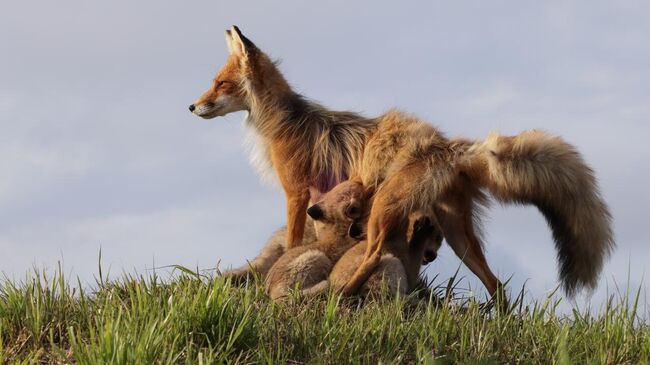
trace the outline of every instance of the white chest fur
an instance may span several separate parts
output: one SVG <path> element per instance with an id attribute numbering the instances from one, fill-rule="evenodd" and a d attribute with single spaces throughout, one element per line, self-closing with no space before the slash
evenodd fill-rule
<path id="1" fill-rule="evenodd" d="M 268 140 L 259 134 L 254 124 L 247 117 L 244 121 L 245 135 L 245 146 L 249 153 L 249 161 L 250 163 L 260 176 L 261 179 L 264 184 L 273 187 L 280 187 L 279 181 L 275 173 L 270 156 L 270 145 Z"/>

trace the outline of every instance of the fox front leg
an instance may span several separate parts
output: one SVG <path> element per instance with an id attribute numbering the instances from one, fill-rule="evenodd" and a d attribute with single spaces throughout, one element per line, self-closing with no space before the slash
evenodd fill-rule
<path id="1" fill-rule="evenodd" d="M 287 194 L 287 249 L 291 249 L 302 244 L 304 234 L 306 219 L 306 212 L 310 197 L 308 188 L 298 194 Z"/>

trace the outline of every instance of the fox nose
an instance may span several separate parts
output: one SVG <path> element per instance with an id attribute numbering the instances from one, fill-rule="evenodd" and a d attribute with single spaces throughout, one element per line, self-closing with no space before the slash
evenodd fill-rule
<path id="1" fill-rule="evenodd" d="M 324 213 L 320 207 L 316 204 L 313 204 L 307 211 L 307 213 L 312 219 L 317 220 L 323 218 L 324 214 Z"/>
<path id="2" fill-rule="evenodd" d="M 189 111 L 192 112 L 196 109 L 195 105 L 193 104 L 192 103 L 189 107 Z"/>

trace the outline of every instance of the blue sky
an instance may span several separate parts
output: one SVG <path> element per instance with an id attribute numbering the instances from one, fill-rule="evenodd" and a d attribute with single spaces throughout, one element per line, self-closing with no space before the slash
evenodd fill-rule
<path id="1" fill-rule="evenodd" d="M 494 130 L 509 134 L 536 127 L 560 135 L 577 146 L 597 172 L 604 196 L 613 211 L 618 248 L 608 263 L 592 303 L 598 305 L 608 288 L 611 293 L 615 282 L 640 286 L 650 254 L 646 235 L 650 156 L 650 41 L 649 6 L 647 2 L 440 2 L 400 3 L 375 1 L 310 3 L 300 1 L 252 3 L 124 1 L 104 2 L 63 1 L 54 3 L 6 2 L 0 5 L 0 254 L 0 271 L 20 279 L 31 266 L 54 267 L 62 259 L 67 271 L 90 281 L 96 273 L 100 247 L 104 263 L 114 274 L 173 264 L 204 268 L 241 264 L 256 253 L 272 231 L 284 223 L 284 202 L 281 190 L 263 185 L 248 163 L 243 141 L 243 112 L 208 121 L 190 115 L 186 106 L 205 90 L 227 55 L 223 31 L 234 23 L 261 48 L 282 61 L 281 68 L 296 90 L 335 109 L 351 109 L 373 116 L 395 106 L 418 114 L 451 135 L 481 137 Z M 542 297 L 557 285 L 556 266 L 551 236 L 540 214 L 531 208 L 492 207 L 486 224 L 488 258 L 493 270 L 519 288 L 525 281 L 532 297 Z M 460 262 L 446 246 L 427 272 L 449 278 Z M 472 288 L 483 289 L 471 274 L 462 270 Z"/>

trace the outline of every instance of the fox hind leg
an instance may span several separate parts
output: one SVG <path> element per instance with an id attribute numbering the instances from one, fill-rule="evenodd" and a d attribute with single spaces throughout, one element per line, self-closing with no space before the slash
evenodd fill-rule
<path id="1" fill-rule="evenodd" d="M 485 286 L 490 296 L 497 299 L 507 308 L 503 285 L 492 272 L 487 262 L 482 249 L 480 241 L 475 232 L 472 222 L 472 218 L 467 211 L 461 212 L 448 210 L 437 215 L 442 218 L 440 219 L 445 238 L 455 253 L 463 262 L 481 281 Z"/>
<path id="2" fill-rule="evenodd" d="M 374 200 L 368 223 L 368 241 L 366 250 L 363 261 L 359 267 L 348 281 L 343 290 L 343 295 L 352 295 L 358 293 L 361 287 L 375 270 L 381 261 L 382 253 L 388 234 L 391 234 L 405 224 L 404 220 L 408 221 L 408 217 L 405 217 L 403 209 L 399 209 L 399 199 L 395 199 L 394 195 L 386 197 L 382 196 L 382 193 L 388 190 L 380 190 Z"/>

